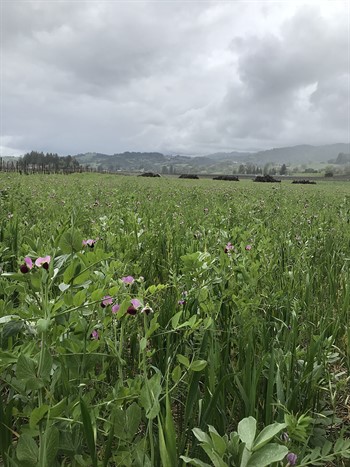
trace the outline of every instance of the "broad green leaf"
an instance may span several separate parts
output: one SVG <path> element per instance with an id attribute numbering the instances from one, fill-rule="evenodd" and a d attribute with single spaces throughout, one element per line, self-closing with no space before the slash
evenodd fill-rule
<path id="1" fill-rule="evenodd" d="M 254 441 L 252 450 L 255 451 L 259 449 L 266 444 L 275 436 L 281 431 L 286 428 L 287 425 L 285 423 L 281 424 L 276 422 L 276 423 L 269 425 L 263 429 Z"/>
<path id="2" fill-rule="evenodd" d="M 124 299 L 120 306 L 120 307 L 116 315 L 117 317 L 117 319 L 121 319 L 126 313 L 128 308 L 130 305 L 130 297 L 126 297 L 128 298 Z"/>
<path id="3" fill-rule="evenodd" d="M 151 379 L 146 381 L 144 385 L 141 390 L 140 397 L 140 403 L 144 408 L 146 412 L 146 417 L 151 420 L 155 418 L 159 413 L 160 408 L 159 401 L 159 395 L 161 394 L 162 388 L 160 383 L 161 375 L 157 373 L 158 374 L 153 375 Z"/>
<path id="4" fill-rule="evenodd" d="M 136 434 L 141 421 L 141 409 L 138 404 L 134 402 L 127 408 L 126 413 L 126 429 L 129 439 L 132 439 L 135 435 Z"/>
<path id="5" fill-rule="evenodd" d="M 140 350 L 141 352 L 144 351 L 147 345 L 147 339 L 144 337 L 142 337 L 140 341 Z"/>
<path id="6" fill-rule="evenodd" d="M 45 404 L 44 404 L 39 407 L 37 407 L 31 412 L 29 421 L 29 425 L 32 430 L 35 429 L 36 425 L 39 423 L 46 414 L 48 412 L 49 406 Z"/>
<path id="7" fill-rule="evenodd" d="M 227 446 L 226 442 L 219 434 L 213 426 L 209 425 L 209 432 L 214 448 L 220 456 L 223 456 L 227 448 Z"/>
<path id="8" fill-rule="evenodd" d="M 80 290 L 74 295 L 73 300 L 73 304 L 75 307 L 79 307 L 80 306 L 85 302 L 86 298 L 86 294 L 87 294 L 86 290 Z"/>
<path id="9" fill-rule="evenodd" d="M 4 324 L 12 321 L 13 319 L 14 321 L 19 319 L 19 316 L 17 315 L 8 315 L 0 317 L 0 324 Z"/>
<path id="10" fill-rule="evenodd" d="M 256 421 L 252 416 L 245 418 L 239 422 L 237 431 L 240 438 L 242 442 L 246 444 L 247 449 L 251 450 L 254 440 L 256 432 Z"/>
<path id="11" fill-rule="evenodd" d="M 179 355 L 178 353 L 177 358 L 179 362 L 179 363 L 183 364 L 186 368 L 189 368 L 190 364 L 189 359 L 186 357 L 180 354 Z"/>
<path id="12" fill-rule="evenodd" d="M 228 465 L 216 451 L 211 448 L 207 445 L 203 445 L 205 446 L 202 446 L 204 450 L 207 454 L 209 458 L 210 458 L 212 462 L 214 467 L 228 467 Z"/>
<path id="13" fill-rule="evenodd" d="M 111 287 L 108 291 L 108 294 L 113 297 L 117 294 L 119 290 L 119 286 L 115 286 Z"/>
<path id="14" fill-rule="evenodd" d="M 6 322 L 5 324 L 2 331 L 2 335 L 3 339 L 7 339 L 8 338 L 16 335 L 24 329 L 24 325 L 25 325 L 24 321 L 20 320 L 12 320 L 14 321 Z"/>
<path id="15" fill-rule="evenodd" d="M 52 407 L 51 407 L 49 412 L 50 418 L 52 418 L 59 417 L 64 411 L 66 407 L 67 401 L 66 403 L 66 399 L 63 399 L 60 401 Z"/>
<path id="16" fill-rule="evenodd" d="M 177 365 L 172 372 L 172 374 L 171 375 L 174 382 L 177 383 L 180 379 L 182 375 L 181 367 L 178 365 Z"/>
<path id="17" fill-rule="evenodd" d="M 68 231 L 64 232 L 59 241 L 59 246 L 63 253 L 67 254 L 71 254 L 75 252 L 80 251 L 82 248 L 82 237 L 80 233 L 76 230 L 70 229 Z"/>
<path id="18" fill-rule="evenodd" d="M 38 460 L 38 456 L 39 450 L 37 445 L 34 439 L 27 434 L 22 434 L 19 439 L 16 451 L 16 454 L 19 461 L 24 462 L 24 461 L 31 465 L 36 465 Z"/>
<path id="19" fill-rule="evenodd" d="M 177 312 L 171 319 L 172 328 L 175 329 L 177 328 L 180 318 L 183 313 L 182 309 L 181 311 Z"/>
<path id="20" fill-rule="evenodd" d="M 55 460 L 59 445 L 59 430 L 54 426 L 50 426 L 45 432 L 42 441 L 44 444 L 45 448 L 43 449 L 44 457 L 41 461 L 41 465 L 50 466 Z"/>
<path id="21" fill-rule="evenodd" d="M 17 362 L 17 356 L 14 355 L 9 352 L 5 352 L 1 350 L 0 351 L 0 366 L 2 365 L 6 365 Z"/>
<path id="22" fill-rule="evenodd" d="M 275 443 L 271 443 L 264 446 L 257 451 L 255 451 L 248 461 L 247 467 L 265 467 L 269 466 L 275 462 L 278 462 L 284 459 L 288 452 L 288 447 L 284 446 Z"/>
<path id="23" fill-rule="evenodd" d="M 327 456 L 331 451 L 332 447 L 332 443 L 328 440 L 326 440 L 322 448 L 322 452 L 321 450 L 322 456 Z"/>
<path id="24" fill-rule="evenodd" d="M 198 301 L 201 303 L 205 302 L 208 298 L 209 295 L 208 288 L 206 287 L 199 289 L 198 297 Z"/>
<path id="25" fill-rule="evenodd" d="M 91 300 L 94 301 L 101 300 L 106 294 L 104 289 L 96 289 L 91 295 Z"/>
<path id="26" fill-rule="evenodd" d="M 73 285 L 80 285 L 86 282 L 90 277 L 90 271 L 91 270 L 87 269 L 84 271 L 80 271 L 73 280 Z"/>
<path id="27" fill-rule="evenodd" d="M 40 291 L 41 287 L 41 275 L 40 277 L 38 273 L 35 274 L 31 274 L 30 276 L 30 280 L 32 288 L 36 291 Z"/>
<path id="28" fill-rule="evenodd" d="M 57 300 L 52 309 L 52 312 L 56 312 L 58 310 L 62 307 L 63 304 L 64 306 L 64 301 L 62 300 Z"/>
<path id="29" fill-rule="evenodd" d="M 191 363 L 189 369 L 193 371 L 198 372 L 202 371 L 207 365 L 207 361 L 203 360 L 196 360 Z"/>
<path id="30" fill-rule="evenodd" d="M 16 369 L 16 375 L 19 380 L 23 380 L 25 382 L 30 379 L 36 378 L 35 363 L 32 359 L 23 354 L 21 354 L 18 359 Z"/>
<path id="31" fill-rule="evenodd" d="M 158 322 L 158 313 L 156 313 L 153 317 L 150 323 L 149 328 L 146 334 L 146 337 L 149 339 L 152 335 L 160 326 Z"/>
<path id="32" fill-rule="evenodd" d="M 26 389 L 32 390 L 36 390 L 41 388 L 44 387 L 44 383 L 42 379 L 35 377 L 34 377 L 26 380 L 25 385 Z"/>
<path id="33" fill-rule="evenodd" d="M 65 284 L 70 284 L 76 276 L 81 270 L 81 265 L 78 259 L 74 259 L 67 267 L 64 272 L 63 276 L 63 280 Z"/>
<path id="34" fill-rule="evenodd" d="M 147 450 L 147 446 L 145 442 L 145 439 L 143 439 L 139 441 L 134 443 L 133 449 L 134 457 L 134 462 L 133 467 L 152 467 L 150 459 L 146 452 Z"/>
<path id="35" fill-rule="evenodd" d="M 192 431 L 197 439 L 202 443 L 205 443 L 209 445 L 209 446 L 213 446 L 213 444 L 209 435 L 202 430 L 198 428 L 193 428 Z"/>

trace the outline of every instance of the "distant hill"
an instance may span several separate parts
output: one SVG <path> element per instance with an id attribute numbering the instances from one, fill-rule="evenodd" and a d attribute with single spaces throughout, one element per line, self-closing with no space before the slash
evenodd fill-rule
<path id="1" fill-rule="evenodd" d="M 131 171 L 154 171 L 164 173 L 173 173 L 175 166 L 179 173 L 186 170 L 190 172 L 204 166 L 209 166 L 216 162 L 206 157 L 193 157 L 177 155 L 175 156 L 166 156 L 157 152 L 125 152 L 120 154 L 109 155 L 98 153 L 93 153 L 79 154 L 75 156 L 79 163 L 93 167 L 100 167 L 101 169 Z"/>
<path id="2" fill-rule="evenodd" d="M 162 173 L 231 173 L 239 164 L 253 165 L 261 167 L 268 163 L 274 163 L 280 165 L 294 166 L 300 164 L 335 162 L 341 153 L 347 155 L 350 151 L 350 145 L 342 143 L 320 146 L 300 145 L 292 147 L 275 148 L 263 151 L 254 152 L 241 152 L 237 151 L 212 153 L 206 156 L 193 157 L 181 155 L 168 156 L 158 152 L 127 152 L 110 155 L 96 152 L 91 152 L 74 156 L 80 164 L 86 165 L 103 170 L 141 172 L 151 171 Z"/>
<path id="3" fill-rule="evenodd" d="M 166 162 L 166 158 L 163 154 L 155 152 L 125 152 L 123 153 L 110 155 L 99 153 L 93 153 L 79 154 L 75 156 L 79 163 L 84 164 L 88 164 L 93 167 L 97 167 L 99 166 L 104 169 L 115 170 L 153 170 L 154 165 L 158 165 Z"/>
<path id="4" fill-rule="evenodd" d="M 299 145 L 291 147 L 274 148 L 272 149 L 251 153 L 242 153 L 236 152 L 213 154 L 208 155 L 207 157 L 212 158 L 218 155 L 222 161 L 223 159 L 230 160 L 234 159 L 240 162 L 243 161 L 263 165 L 269 162 L 291 165 L 301 164 L 315 162 L 326 162 L 332 159 L 336 159 L 339 153 L 345 153 L 349 152 L 349 143 L 338 143 L 335 144 L 319 146 L 305 145 Z"/>
<path id="5" fill-rule="evenodd" d="M 327 162 L 337 164 L 339 165 L 350 164 L 350 153 L 339 153 L 336 159 L 332 159 Z"/>

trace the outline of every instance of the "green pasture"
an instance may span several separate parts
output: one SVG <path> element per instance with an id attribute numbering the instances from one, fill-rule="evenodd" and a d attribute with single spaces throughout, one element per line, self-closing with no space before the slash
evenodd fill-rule
<path id="1" fill-rule="evenodd" d="M 47 175 L 0 174 L 0 466 L 137 466 L 236 466 L 243 467 L 328 465 L 345 466 L 350 458 L 349 399 L 350 338 L 349 315 L 350 291 L 350 182 L 318 181 L 316 185 L 293 185 L 290 180 L 270 185 L 247 180 L 238 182 L 93 174 Z"/>

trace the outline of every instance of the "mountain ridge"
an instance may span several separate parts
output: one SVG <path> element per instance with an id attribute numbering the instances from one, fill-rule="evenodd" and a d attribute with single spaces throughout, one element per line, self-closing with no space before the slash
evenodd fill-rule
<path id="1" fill-rule="evenodd" d="M 219 171 L 229 169 L 238 164 L 252 164 L 262 167 L 266 164 L 271 164 L 293 166 L 301 164 L 324 163 L 330 163 L 337 158 L 340 153 L 350 153 L 350 143 L 333 143 L 335 144 L 321 145 L 317 146 L 304 144 L 271 149 L 254 152 L 233 151 L 213 153 L 201 156 L 171 155 L 165 155 L 159 152 L 138 152 L 128 151 L 111 155 L 95 152 L 81 153 L 74 156 L 79 163 L 108 170 L 145 171 L 156 171 L 164 173 L 182 172 L 199 170 L 210 171 Z"/>

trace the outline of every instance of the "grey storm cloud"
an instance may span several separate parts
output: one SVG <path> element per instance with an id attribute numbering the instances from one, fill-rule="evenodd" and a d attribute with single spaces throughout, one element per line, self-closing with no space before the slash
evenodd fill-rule
<path id="1" fill-rule="evenodd" d="M 129 150 L 195 153 L 208 153 L 213 151 L 258 148 L 304 143 L 317 144 L 349 141 L 349 6 L 344 2 L 321 3 L 221 2 L 162 1 L 114 2 L 94 1 L 64 2 L 26 0 L 1 2 L 1 138 L 2 154 L 14 154 L 33 149 L 58 152 L 64 154 L 91 151 L 111 153 Z"/>

